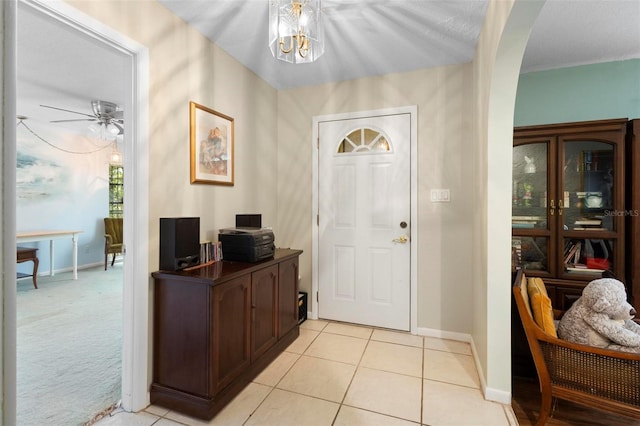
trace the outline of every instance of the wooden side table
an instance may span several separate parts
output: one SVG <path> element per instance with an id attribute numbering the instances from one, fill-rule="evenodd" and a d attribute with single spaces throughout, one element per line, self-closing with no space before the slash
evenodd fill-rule
<path id="1" fill-rule="evenodd" d="M 34 265 L 33 266 L 33 273 L 31 274 L 18 273 L 16 278 L 22 278 L 32 276 L 33 282 L 35 289 L 37 289 L 37 272 L 39 261 L 36 254 L 38 248 L 21 247 L 17 247 L 17 264 L 22 263 L 28 261 L 32 261 Z"/>

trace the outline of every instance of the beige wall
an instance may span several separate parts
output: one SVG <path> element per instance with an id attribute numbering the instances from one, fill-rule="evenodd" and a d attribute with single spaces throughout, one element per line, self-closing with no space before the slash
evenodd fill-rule
<path id="1" fill-rule="evenodd" d="M 463 154 L 472 152 L 472 103 L 471 64 L 442 67 L 310 87 L 280 91 L 278 95 L 278 168 L 279 242 L 285 245 L 302 248 L 305 252 L 301 259 L 302 288 L 311 291 L 312 227 L 312 151 L 315 145 L 312 141 L 312 117 L 321 115 L 363 111 L 411 105 L 418 105 L 418 217 L 411 219 L 419 223 L 418 268 L 418 327 L 464 333 L 471 333 L 471 258 L 470 233 L 474 207 L 472 200 L 475 189 L 472 179 L 472 156 Z M 430 203 L 431 188 L 449 188 L 451 192 L 451 203 Z"/>
<path id="2" fill-rule="evenodd" d="M 201 220 L 201 238 L 216 239 L 218 228 L 233 226 L 236 213 L 263 213 L 263 224 L 274 226 L 277 220 L 276 197 L 277 95 L 276 90 L 155 1 L 141 0 L 129 2 L 117 1 L 68 1 L 73 6 L 141 44 L 147 46 L 149 53 L 149 273 L 158 268 L 159 217 L 184 216 L 199 216 Z M 235 185 L 231 187 L 198 184 L 190 185 L 189 154 L 189 101 L 193 101 L 235 118 Z"/>
<path id="3" fill-rule="evenodd" d="M 509 210 L 504 208 L 501 196 L 510 193 L 510 178 L 503 179 L 510 164 L 499 154 L 495 162 L 497 174 L 491 170 L 491 156 L 504 148 L 510 153 L 511 141 L 502 134 L 512 126 L 513 116 L 490 117 L 491 103 L 502 96 L 509 102 L 510 88 L 503 93 L 495 86 L 494 65 L 511 8 L 516 0 L 491 0 L 474 63 L 431 69 L 277 92 L 162 6 L 150 0 L 129 2 L 72 0 L 68 3 L 149 48 L 150 66 L 150 105 L 149 273 L 157 268 L 159 216 L 191 215 L 201 216 L 202 237 L 213 238 L 218 228 L 232 224 L 235 212 L 262 212 L 263 223 L 274 226 L 278 245 L 305 249 L 301 262 L 302 288 L 311 290 L 312 116 L 418 104 L 418 219 L 419 224 L 418 269 L 418 327 L 472 334 L 489 387 L 508 392 L 509 388 L 509 282 L 503 282 L 509 268 L 508 225 Z M 236 118 L 236 186 L 228 187 L 189 184 L 188 105 L 190 99 Z M 450 188 L 452 201 L 446 205 L 429 203 L 430 188 Z M 491 140 L 492 124 L 501 129 L 496 146 Z"/>

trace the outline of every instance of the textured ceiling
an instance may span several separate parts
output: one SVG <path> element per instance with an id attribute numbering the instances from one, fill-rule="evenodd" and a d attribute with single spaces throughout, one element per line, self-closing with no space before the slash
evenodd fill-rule
<path id="1" fill-rule="evenodd" d="M 452 64 L 472 61 L 487 6 L 488 0 L 322 0 L 325 26 L 325 53 L 316 63 L 292 65 L 272 58 L 267 42 L 268 1 L 234 0 L 158 0 L 172 11 L 276 88 L 282 89 Z M 535 24 L 523 63 L 523 72 L 640 57 L 640 0 L 548 0 Z"/>
<path id="2" fill-rule="evenodd" d="M 294 65 L 277 61 L 272 57 L 267 44 L 267 24 L 268 2 L 264 0 L 159 0 L 166 6 L 276 88 L 282 89 L 472 61 L 488 0 L 323 0 L 327 34 L 325 53 L 316 63 Z M 52 120 L 72 118 L 69 114 L 39 107 L 43 103 L 90 114 L 90 100 L 99 99 L 125 104 L 127 90 L 123 83 L 126 73 L 126 61 L 122 55 L 18 2 L 18 113 L 40 120 Z M 523 61 L 523 72 L 640 57 L 640 0 L 548 0 L 535 24 Z"/>
<path id="3" fill-rule="evenodd" d="M 267 46 L 269 1 L 223 0 L 159 0 L 172 11 L 276 88 L 280 89 L 353 79 L 430 67 L 468 62 L 472 60 L 487 5 L 487 0 L 323 0 L 322 5 L 325 34 L 325 53 L 315 63 L 295 65 L 276 60 Z"/>

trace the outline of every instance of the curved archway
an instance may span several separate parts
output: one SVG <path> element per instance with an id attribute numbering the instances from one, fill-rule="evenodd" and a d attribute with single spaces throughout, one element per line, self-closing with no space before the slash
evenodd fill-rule
<path id="1" fill-rule="evenodd" d="M 510 289 L 510 246 L 511 230 L 510 226 L 511 208 L 510 204 L 513 122 L 517 87 L 522 59 L 531 30 L 545 0 L 528 2 L 514 1 L 509 3 L 497 1 L 490 2 L 476 57 L 475 71 L 477 86 L 476 92 L 477 112 L 476 128 L 479 140 L 476 150 L 476 176 L 481 184 L 475 200 L 481 211 L 475 220 L 475 237 L 480 251 L 474 264 L 474 276 L 480 277 L 474 288 L 474 327 L 473 334 L 480 366 L 484 374 L 484 392 L 487 399 L 507 404 L 511 403 L 511 369 L 504 366 L 510 366 L 510 310 L 511 304 Z"/>

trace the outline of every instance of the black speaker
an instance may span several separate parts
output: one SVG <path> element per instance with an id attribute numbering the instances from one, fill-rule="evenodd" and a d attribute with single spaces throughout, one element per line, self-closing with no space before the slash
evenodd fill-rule
<path id="1" fill-rule="evenodd" d="M 199 244 L 200 226 L 200 217 L 184 217 L 182 218 L 160 218 L 160 257 L 159 266 L 160 270 L 176 271 L 199 264 L 200 242 Z"/>

